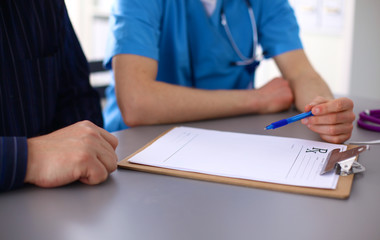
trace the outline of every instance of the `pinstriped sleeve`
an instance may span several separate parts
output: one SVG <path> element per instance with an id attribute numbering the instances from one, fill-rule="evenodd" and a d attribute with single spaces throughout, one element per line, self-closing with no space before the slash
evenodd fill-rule
<path id="1" fill-rule="evenodd" d="M 24 179 L 26 174 L 27 160 L 27 141 L 26 137 L 0 137 L 0 191 L 5 191 L 20 187 L 24 184 Z"/>
<path id="2" fill-rule="evenodd" d="M 59 75 L 60 95 L 57 100 L 56 115 L 54 121 L 56 124 L 55 129 L 61 128 L 82 120 L 89 120 L 98 126 L 103 127 L 103 122 L 99 97 L 96 91 L 91 86 L 89 82 L 89 70 L 87 61 L 73 28 L 65 7 L 63 14 L 60 19 L 62 23 L 62 29 L 59 30 L 63 41 L 60 47 L 60 53 L 62 57 L 62 64 L 57 67 L 61 69 Z"/>

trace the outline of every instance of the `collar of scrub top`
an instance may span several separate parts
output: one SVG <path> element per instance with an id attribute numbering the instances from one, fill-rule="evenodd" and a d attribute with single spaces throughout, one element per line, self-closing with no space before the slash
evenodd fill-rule
<path id="1" fill-rule="evenodd" d="M 253 44 L 253 48 L 252 57 L 250 58 L 245 57 L 241 52 L 238 47 L 235 41 L 234 40 L 229 27 L 226 16 L 224 12 L 224 7 L 222 4 L 221 15 L 221 23 L 224 28 L 229 41 L 237 55 L 239 56 L 240 60 L 241 61 L 236 61 L 231 63 L 231 65 L 238 66 L 247 66 L 247 68 L 249 72 L 253 72 L 259 64 L 260 62 L 256 56 L 256 48 L 258 45 L 258 40 L 257 27 L 253 10 L 251 5 L 249 1 L 248 0 L 244 1 L 246 2 L 250 19 L 252 30 Z"/>
<path id="2" fill-rule="evenodd" d="M 369 130 L 374 131 L 380 132 L 380 109 L 376 109 L 378 110 L 365 110 L 359 114 L 359 119 L 357 123 L 359 127 Z"/>

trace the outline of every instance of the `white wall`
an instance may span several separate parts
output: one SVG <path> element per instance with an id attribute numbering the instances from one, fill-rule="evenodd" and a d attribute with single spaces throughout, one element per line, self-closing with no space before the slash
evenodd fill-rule
<path id="1" fill-rule="evenodd" d="M 87 57 L 91 57 L 93 40 L 92 35 L 93 35 L 91 25 L 92 27 L 92 14 L 94 10 L 94 3 L 93 5 L 94 0 L 65 0 L 69 15 L 75 31 L 78 37 L 84 52 Z"/>
<path id="2" fill-rule="evenodd" d="M 77 34 L 82 46 L 86 56 L 90 60 L 100 60 L 104 57 L 105 51 L 106 40 L 108 31 L 108 16 L 110 11 L 112 0 L 64 0 L 67 6 L 71 21 Z"/>
<path id="3" fill-rule="evenodd" d="M 357 0 L 355 8 L 356 15 L 355 18 L 353 42 L 353 50 L 351 70 L 350 87 L 350 95 L 380 99 L 380 0 Z"/>

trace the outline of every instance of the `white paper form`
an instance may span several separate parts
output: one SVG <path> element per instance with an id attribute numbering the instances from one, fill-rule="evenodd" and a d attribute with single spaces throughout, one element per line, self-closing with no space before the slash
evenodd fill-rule
<path id="1" fill-rule="evenodd" d="M 184 127 L 176 127 L 158 139 L 149 146 L 129 159 L 129 162 L 166 168 L 215 175 L 283 184 L 319 188 L 335 189 L 339 176 L 334 173 L 320 175 L 323 164 L 331 150 L 338 148 L 345 151 L 347 146 L 300 139 L 218 131 Z"/>

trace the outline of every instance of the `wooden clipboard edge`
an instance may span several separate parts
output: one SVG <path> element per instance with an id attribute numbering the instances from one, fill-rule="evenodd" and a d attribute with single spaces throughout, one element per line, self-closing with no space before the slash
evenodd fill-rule
<path id="1" fill-rule="evenodd" d="M 347 199 L 350 195 L 354 174 L 346 176 L 340 176 L 338 182 L 336 189 L 326 189 L 306 187 L 287 185 L 275 183 L 263 182 L 252 180 L 234 178 L 200 173 L 176 170 L 172 169 L 158 167 L 139 164 L 131 163 L 128 160 L 151 145 L 158 139 L 176 127 L 173 127 L 164 132 L 131 155 L 118 162 L 118 167 L 138 171 L 158 174 L 177 177 L 220 183 L 261 189 L 285 192 L 316 196 L 343 199 Z M 348 149 L 356 146 L 348 145 Z"/>

